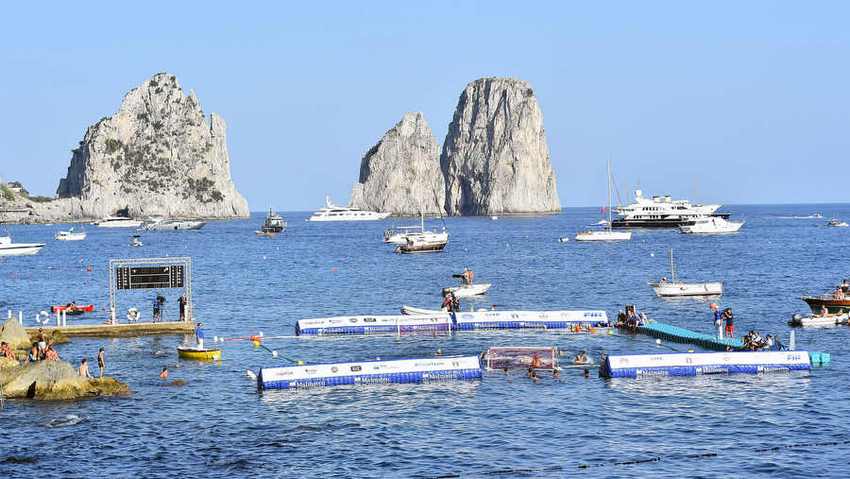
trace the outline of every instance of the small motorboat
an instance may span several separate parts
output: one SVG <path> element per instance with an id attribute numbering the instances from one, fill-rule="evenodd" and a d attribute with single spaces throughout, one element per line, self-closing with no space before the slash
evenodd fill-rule
<path id="1" fill-rule="evenodd" d="M 56 233 L 55 238 L 56 240 L 65 241 L 81 241 L 86 239 L 87 235 L 85 231 L 77 231 L 73 228 L 68 229 L 70 230 L 64 231 L 60 231 Z"/>
<path id="2" fill-rule="evenodd" d="M 719 216 L 713 216 L 696 219 L 693 224 L 687 225 L 679 225 L 680 232 L 684 234 L 729 234 L 738 232 L 744 223 L 743 221 L 737 222 L 727 220 Z"/>
<path id="3" fill-rule="evenodd" d="M 827 223 L 828 228 L 829 227 L 848 227 L 848 223 L 844 221 L 834 218 Z"/>
<path id="4" fill-rule="evenodd" d="M 158 218 L 146 223 L 141 227 L 146 231 L 167 231 L 190 230 L 198 230 L 202 228 L 206 225 L 206 221 L 192 220 L 186 220 L 172 219 Z"/>
<path id="5" fill-rule="evenodd" d="M 143 246 L 143 243 L 140 238 L 140 235 L 133 235 L 130 240 L 130 246 L 135 247 L 139 247 Z"/>
<path id="6" fill-rule="evenodd" d="M 788 322 L 789 326 L 802 327 L 828 327 L 838 325 L 844 325 L 848 324 L 848 318 L 850 318 L 850 314 L 846 313 L 839 314 L 816 315 L 812 314 L 808 315 L 794 314 Z"/>
<path id="7" fill-rule="evenodd" d="M 178 356 L 183 359 L 206 361 L 210 361 L 221 360 L 222 350 L 215 348 L 200 348 L 193 346 L 185 345 L 181 345 L 177 347 Z"/>
<path id="8" fill-rule="evenodd" d="M 74 303 L 70 303 L 65 305 L 55 305 L 51 306 L 51 312 L 55 313 L 60 312 L 64 312 L 68 315 L 77 315 L 94 312 L 95 308 L 93 304 L 83 305 L 78 305 Z"/>
<path id="9" fill-rule="evenodd" d="M 283 217 L 279 215 L 270 208 L 267 216 L 260 230 L 255 231 L 255 235 L 263 237 L 273 237 L 277 234 L 285 231 L 287 224 Z"/>
<path id="10" fill-rule="evenodd" d="M 492 285 L 491 283 L 478 283 L 470 285 L 464 285 L 453 287 L 447 287 L 442 290 L 443 294 L 448 292 L 452 292 L 456 298 L 466 298 L 485 294 L 490 289 Z"/>
<path id="11" fill-rule="evenodd" d="M 44 247 L 44 243 L 14 243 L 8 231 L 0 231 L 0 256 L 19 256 L 36 255 Z"/>
<path id="12" fill-rule="evenodd" d="M 677 281 L 676 272 L 672 249 L 670 249 L 669 253 L 671 272 L 671 281 L 664 278 L 657 282 L 650 282 L 649 284 L 653 289 L 658 297 L 695 297 L 720 296 L 723 292 L 723 282 L 686 283 Z"/>
<path id="13" fill-rule="evenodd" d="M 402 305 L 400 309 L 403 315 L 431 315 L 436 314 L 445 313 L 445 311 L 439 310 L 434 310 L 414 307 L 406 305 Z"/>

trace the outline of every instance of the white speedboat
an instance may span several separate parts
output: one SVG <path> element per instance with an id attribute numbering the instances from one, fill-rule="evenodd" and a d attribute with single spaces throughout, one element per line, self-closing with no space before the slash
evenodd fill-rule
<path id="1" fill-rule="evenodd" d="M 202 228 L 206 225 L 206 221 L 192 220 L 184 220 L 159 218 L 144 224 L 143 229 L 149 231 L 164 231 L 187 230 L 198 230 Z"/>
<path id="2" fill-rule="evenodd" d="M 15 256 L 36 255 L 44 246 L 44 244 L 38 243 L 14 243 L 8 233 L 4 235 L 0 235 L 0 256 Z"/>
<path id="3" fill-rule="evenodd" d="M 699 297 L 712 296 L 720 296 L 723 292 L 723 282 L 686 283 L 678 281 L 676 275 L 675 262 L 674 264 L 672 249 L 669 252 L 671 271 L 671 279 L 662 278 L 660 281 L 649 283 L 658 297 L 690 297 L 695 296 Z"/>
<path id="4" fill-rule="evenodd" d="M 73 228 L 71 228 L 67 231 L 60 231 L 56 233 L 55 238 L 56 240 L 65 241 L 81 241 L 86 239 L 87 235 L 85 231 L 77 231 Z"/>
<path id="5" fill-rule="evenodd" d="M 111 216 L 105 218 L 100 221 L 95 223 L 96 226 L 103 228 L 137 228 L 142 227 L 143 221 L 121 216 Z"/>
<path id="6" fill-rule="evenodd" d="M 616 228 L 627 227 L 642 227 L 646 228 L 661 227 L 675 227 L 692 224 L 697 220 L 705 216 L 728 217 L 728 213 L 715 213 L 722 206 L 718 204 L 692 204 L 687 200 L 673 200 L 670 195 L 656 196 L 649 198 L 644 197 L 641 190 L 635 190 L 635 203 L 615 208 L 619 217 L 613 221 L 612 226 Z"/>
<path id="7" fill-rule="evenodd" d="M 838 219 L 832 218 L 827 224 L 827 226 L 832 227 L 848 227 L 848 223 Z"/>
<path id="8" fill-rule="evenodd" d="M 471 285 L 459 285 L 461 286 L 443 288 L 444 293 L 445 292 L 449 291 L 453 293 L 456 298 L 466 298 L 485 294 L 490 289 L 492 285 L 491 283 L 475 283 Z"/>
<path id="9" fill-rule="evenodd" d="M 604 226 L 604 229 L 591 229 L 577 233 L 575 237 L 576 241 L 619 241 L 630 240 L 632 235 L 630 231 L 613 231 L 611 219 L 612 203 L 612 187 L 611 164 L 609 160 L 608 165 L 608 181 L 607 185 L 608 193 L 608 219 L 599 221 L 596 226 Z"/>
<path id="10" fill-rule="evenodd" d="M 326 197 L 326 206 L 313 214 L 308 220 L 312 222 L 349 221 L 368 221 L 381 220 L 386 218 L 391 214 L 371 211 L 366 211 L 350 207 L 345 207 L 334 205 L 329 197 Z"/>
<path id="11" fill-rule="evenodd" d="M 729 221 L 721 217 L 712 216 L 696 219 L 692 225 L 683 225 L 679 226 L 680 232 L 686 234 L 725 234 L 736 233 L 743 226 L 744 222 L 742 221 L 739 222 Z"/>
<path id="12" fill-rule="evenodd" d="M 790 326 L 807 327 L 828 327 L 838 325 L 843 325 L 848 324 L 848 319 L 850 316 L 848 313 L 843 313 L 837 314 L 816 315 L 812 314 L 806 315 L 795 314 L 788 323 Z"/>

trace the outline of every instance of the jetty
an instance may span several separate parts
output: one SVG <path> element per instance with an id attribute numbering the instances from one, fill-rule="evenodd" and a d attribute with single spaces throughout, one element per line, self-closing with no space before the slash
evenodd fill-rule
<path id="1" fill-rule="evenodd" d="M 57 334 L 68 337 L 126 337 L 152 335 L 183 334 L 189 334 L 193 332 L 196 324 L 194 321 L 175 321 L 171 322 L 143 322 L 120 324 L 84 324 L 57 326 L 25 327 L 28 334 L 32 335 L 37 334 L 40 328 L 47 335 Z"/>
<path id="2" fill-rule="evenodd" d="M 720 351 L 725 351 L 730 348 L 736 351 L 742 351 L 746 349 L 741 339 L 735 338 L 725 338 L 721 339 L 711 334 L 697 332 L 684 328 L 656 321 L 652 321 L 642 326 L 638 326 L 635 331 L 639 333 L 667 341 L 684 344 L 692 344 L 709 350 Z"/>

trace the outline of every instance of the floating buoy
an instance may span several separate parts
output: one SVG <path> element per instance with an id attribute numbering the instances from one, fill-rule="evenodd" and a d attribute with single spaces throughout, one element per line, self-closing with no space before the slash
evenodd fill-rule
<path id="1" fill-rule="evenodd" d="M 278 356 L 278 352 L 275 350 L 276 351 L 272 351 L 272 357 L 277 358 Z"/>
<path id="2" fill-rule="evenodd" d="M 661 345 L 661 339 L 656 339 L 656 342 L 655 340 L 656 345 Z"/>

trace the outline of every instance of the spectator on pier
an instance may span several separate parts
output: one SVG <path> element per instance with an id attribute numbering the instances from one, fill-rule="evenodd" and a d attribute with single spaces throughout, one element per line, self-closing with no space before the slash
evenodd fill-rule
<path id="1" fill-rule="evenodd" d="M 87 358 L 82 358 L 81 361 L 80 365 L 78 369 L 79 375 L 83 378 L 89 379 L 92 378 L 89 369 Z"/>
<path id="2" fill-rule="evenodd" d="M 730 338 L 734 338 L 734 317 L 731 308 L 725 308 L 722 316 L 725 323 L 725 331 L 726 337 Z"/>
<path id="3" fill-rule="evenodd" d="M 716 303 L 710 303 L 710 309 L 713 315 L 713 320 L 717 333 L 717 339 L 723 339 L 723 319 L 721 311 Z"/>
<path id="4" fill-rule="evenodd" d="M 99 375 L 101 379 L 104 375 L 106 366 L 105 365 L 105 352 L 102 346 L 99 350 L 97 357 L 97 361 L 99 370 Z"/>

